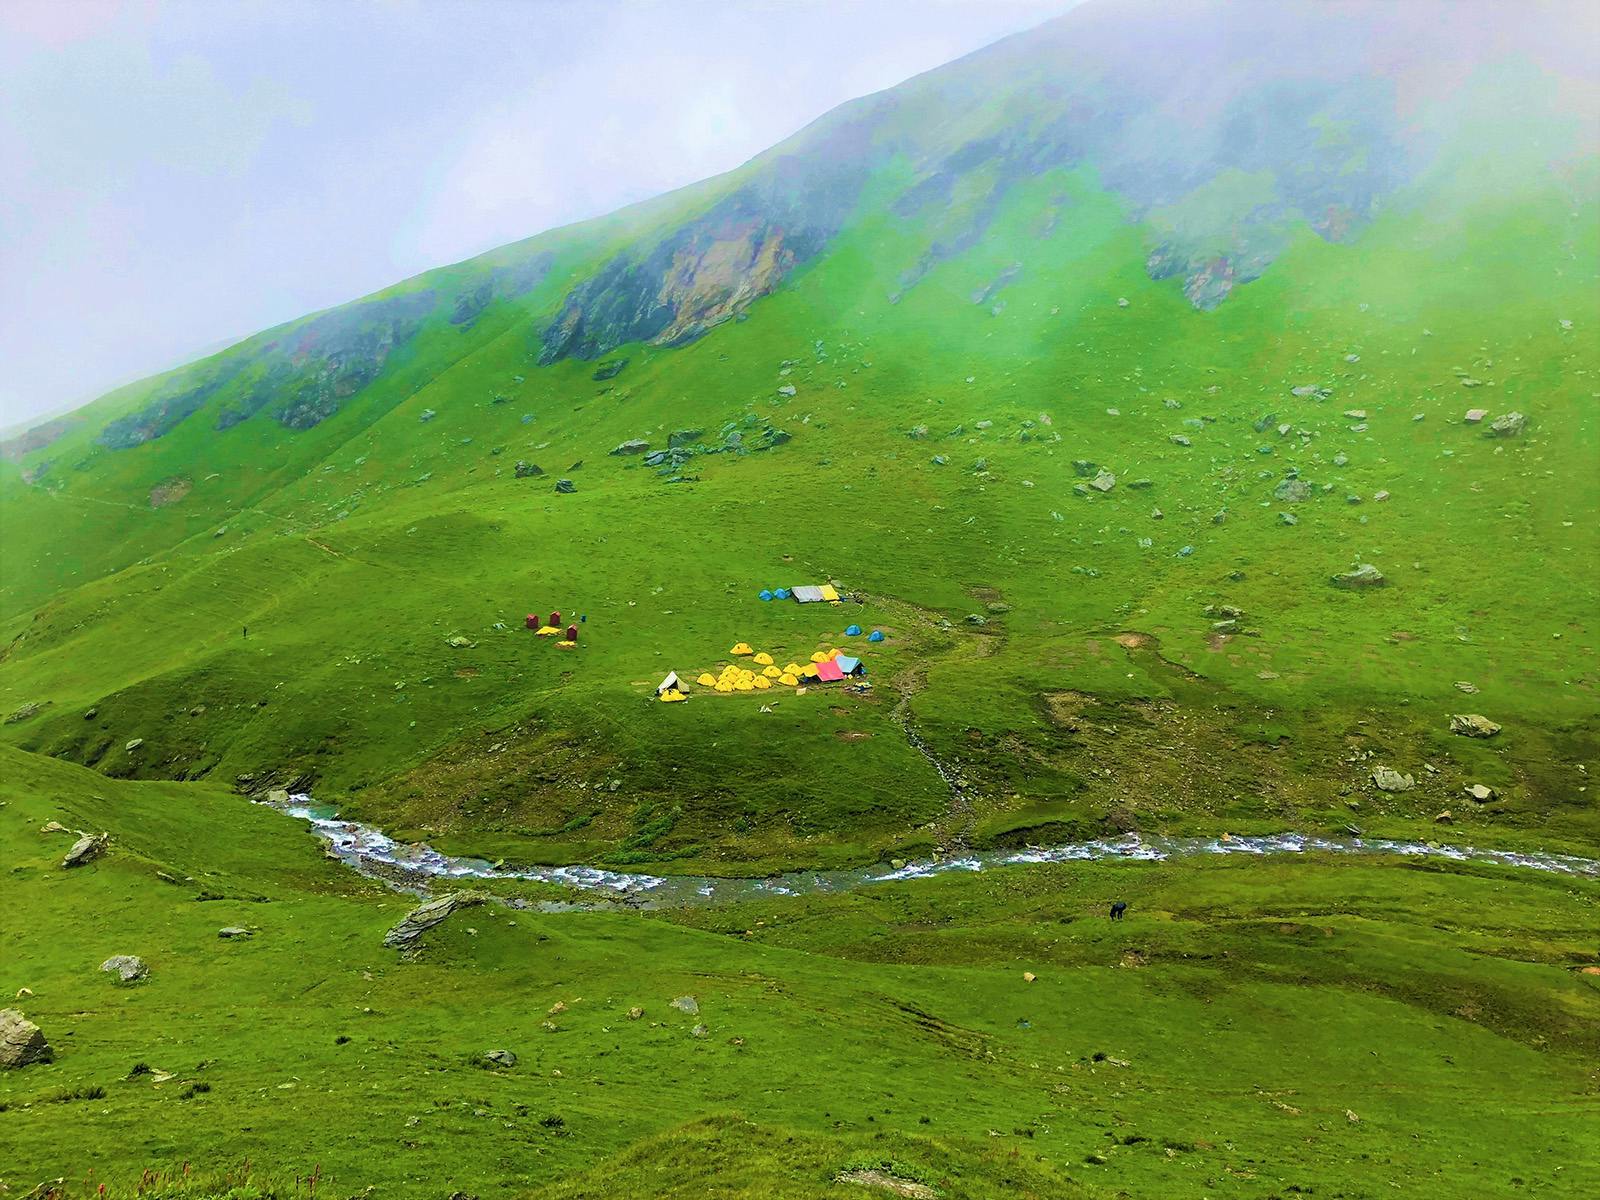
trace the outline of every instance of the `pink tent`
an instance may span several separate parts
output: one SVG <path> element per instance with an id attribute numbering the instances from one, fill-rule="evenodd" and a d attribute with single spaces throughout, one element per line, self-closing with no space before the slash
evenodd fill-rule
<path id="1" fill-rule="evenodd" d="M 817 665 L 817 677 L 818 681 L 832 682 L 843 681 L 844 673 L 835 659 L 829 659 Z"/>

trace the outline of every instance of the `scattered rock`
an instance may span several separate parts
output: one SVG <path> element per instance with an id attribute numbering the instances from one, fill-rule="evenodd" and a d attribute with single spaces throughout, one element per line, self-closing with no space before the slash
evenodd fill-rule
<path id="1" fill-rule="evenodd" d="M 1409 774 L 1403 774 L 1387 766 L 1378 766 L 1371 774 L 1372 782 L 1382 791 L 1393 793 L 1405 792 L 1415 787 L 1415 778 Z"/>
<path id="2" fill-rule="evenodd" d="M 433 409 L 424 409 L 419 416 L 419 421 L 425 423 L 434 419 L 438 415 Z"/>
<path id="3" fill-rule="evenodd" d="M 81 866 L 101 856 L 109 846 L 109 833 L 83 834 L 69 850 L 61 865 L 63 869 Z"/>
<path id="4" fill-rule="evenodd" d="M 42 834 L 66 833 L 72 832 L 69 828 L 54 820 L 50 820 L 38 830 Z"/>
<path id="5" fill-rule="evenodd" d="M 100 971 L 114 973 L 117 982 L 124 985 L 138 983 L 147 978 L 149 973 L 147 965 L 139 957 L 130 955 L 115 955 L 104 961 L 100 967 Z"/>
<path id="6" fill-rule="evenodd" d="M 1116 481 L 1115 476 L 1111 472 L 1102 470 L 1094 477 L 1089 486 L 1102 493 L 1108 493 L 1114 488 Z"/>
<path id="7" fill-rule="evenodd" d="M 53 1052 L 38 1026 L 27 1020 L 21 1012 L 13 1009 L 0 1010 L 0 1069 L 17 1069 L 36 1063 L 53 1061 Z"/>
<path id="8" fill-rule="evenodd" d="M 1031 972 L 1023 972 L 1023 978 L 1026 983 L 1032 983 L 1036 981 L 1037 976 Z"/>
<path id="9" fill-rule="evenodd" d="M 1293 526 L 1298 524 L 1298 517 L 1291 513 L 1287 512 L 1279 512 L 1278 517 L 1280 525 Z"/>
<path id="10" fill-rule="evenodd" d="M 698 1015 L 700 1010 L 696 998 L 690 994 L 674 998 L 670 1003 L 671 1007 L 688 1015 Z"/>
<path id="11" fill-rule="evenodd" d="M 382 943 L 387 947 L 404 950 L 413 950 L 424 933 L 441 923 L 457 910 L 482 903 L 482 897 L 472 893 L 459 892 L 432 899 L 415 908 L 386 933 Z"/>
<path id="12" fill-rule="evenodd" d="M 514 466 L 514 477 L 519 478 L 527 478 L 541 476 L 545 473 L 542 468 L 525 460 L 518 460 Z"/>
<path id="13" fill-rule="evenodd" d="M 1386 585 L 1386 580 L 1382 573 L 1371 563 L 1363 563 L 1353 569 L 1332 576 L 1330 581 L 1333 586 L 1348 590 L 1358 590 L 1382 587 Z"/>
<path id="14" fill-rule="evenodd" d="M 984 626 L 988 623 L 987 619 L 983 614 L 972 613 L 967 615 L 964 619 L 967 624 L 974 626 Z"/>
<path id="15" fill-rule="evenodd" d="M 637 439 L 632 439 L 620 443 L 608 453 L 613 456 L 626 456 L 642 454 L 648 451 L 649 447 L 648 441 Z"/>
<path id="16" fill-rule="evenodd" d="M 42 710 L 43 705 L 37 702 L 30 702 L 22 705 L 4 718 L 4 723 L 9 724 L 21 722 L 35 715 Z"/>
<path id="17" fill-rule="evenodd" d="M 1273 496 L 1277 501 L 1294 503 L 1303 502 L 1311 499 L 1314 494 L 1313 486 L 1307 481 L 1297 478 L 1284 478 L 1274 489 Z"/>
<path id="18" fill-rule="evenodd" d="M 1479 803 L 1489 803 L 1497 798 L 1497 791 L 1489 786 L 1476 783 L 1465 785 L 1464 790 L 1469 797 Z"/>
<path id="19" fill-rule="evenodd" d="M 1490 423 L 1486 430 L 1487 436 L 1504 438 L 1518 436 L 1525 430 L 1526 418 L 1522 413 L 1513 411 L 1502 415 Z"/>
<path id="20" fill-rule="evenodd" d="M 1457 689 L 1467 694 L 1476 694 L 1479 690 L 1475 684 L 1465 681 L 1457 681 L 1453 684 Z"/>
<path id="21" fill-rule="evenodd" d="M 1470 424 L 1476 424 L 1481 422 L 1488 414 L 1486 409 L 1477 408 L 1468 410 L 1465 414 L 1464 421 Z"/>
<path id="22" fill-rule="evenodd" d="M 125 751 L 130 753 L 138 749 L 144 743 L 142 738 L 136 737 L 128 741 L 125 745 Z"/>
<path id="23" fill-rule="evenodd" d="M 1169 436 L 1169 441 L 1174 444 L 1180 446 L 1187 447 L 1192 445 L 1191 441 L 1187 436 L 1179 434 L 1175 434 Z"/>
<path id="24" fill-rule="evenodd" d="M 1450 717 L 1450 731 L 1456 734 L 1476 738 L 1490 738 L 1500 733 L 1503 727 L 1480 714 L 1457 714 Z"/>
<path id="25" fill-rule="evenodd" d="M 514 1052 L 504 1049 L 493 1049 L 483 1053 L 482 1057 L 483 1061 L 494 1066 L 505 1068 L 514 1067 L 518 1061 L 518 1057 Z"/>
<path id="26" fill-rule="evenodd" d="M 703 1023 L 698 1023 L 691 1031 L 691 1036 L 698 1039 L 702 1039 L 709 1036 L 710 1031 L 708 1026 Z"/>
<path id="27" fill-rule="evenodd" d="M 1341 468 L 1347 466 L 1349 461 L 1348 456 L 1343 452 L 1337 452 L 1331 461 L 1333 465 Z"/>
<path id="28" fill-rule="evenodd" d="M 475 648 L 476 644 L 464 636 L 460 635 L 454 635 L 447 639 L 447 643 L 450 647 L 460 649 Z"/>
<path id="29" fill-rule="evenodd" d="M 1444 824 L 1453 824 L 1453 816 L 1450 810 L 1444 810 L 1435 815 L 1434 819 L 1435 823 Z"/>
<path id="30" fill-rule="evenodd" d="M 569 479 L 563 478 L 556 481 L 554 489 L 556 493 L 565 494 L 571 494 L 576 492 L 575 484 Z"/>
<path id="31" fill-rule="evenodd" d="M 639 1006 L 631 1006 L 626 1014 L 628 1020 L 640 1020 L 644 1015 L 645 1010 Z"/>
<path id="32" fill-rule="evenodd" d="M 224 927 L 219 929 L 217 935 L 219 939 L 245 939 L 253 936 L 253 931 L 243 927 Z"/>

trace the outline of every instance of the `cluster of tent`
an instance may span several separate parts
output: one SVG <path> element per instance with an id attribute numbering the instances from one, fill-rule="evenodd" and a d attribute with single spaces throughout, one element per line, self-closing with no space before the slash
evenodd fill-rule
<path id="1" fill-rule="evenodd" d="M 541 618 L 536 614 L 528 614 L 525 619 L 525 628 L 536 631 L 536 637 L 558 637 L 557 648 L 573 648 L 578 640 L 578 623 L 573 623 L 568 625 L 564 631 L 561 627 L 562 615 L 559 610 L 551 611 L 547 622 L 541 622 Z"/>
<path id="2" fill-rule="evenodd" d="M 830 583 L 817 586 L 780 587 L 775 589 L 762 589 L 759 594 L 759 600 L 766 601 L 792 599 L 801 604 L 818 602 L 841 603 L 843 598 Z"/>
<path id="3" fill-rule="evenodd" d="M 730 655 L 736 658 L 749 658 L 752 666 L 746 667 L 737 662 L 730 663 L 718 674 L 703 672 L 693 681 L 701 688 L 721 692 L 769 690 L 773 685 L 800 688 L 811 682 L 838 682 L 848 677 L 865 675 L 866 669 L 860 658 L 844 654 L 839 648 L 815 652 L 805 664 L 790 662 L 780 667 L 769 653 L 755 651 L 746 643 L 740 642 L 730 649 Z M 671 672 L 656 689 L 657 698 L 664 702 L 677 702 L 687 698 L 688 687 L 675 672 Z"/>
<path id="4" fill-rule="evenodd" d="M 851 637 L 862 636 L 863 630 L 859 624 L 850 624 L 844 632 L 846 636 Z M 881 643 L 886 639 L 881 630 L 875 629 L 868 636 L 868 642 Z"/>

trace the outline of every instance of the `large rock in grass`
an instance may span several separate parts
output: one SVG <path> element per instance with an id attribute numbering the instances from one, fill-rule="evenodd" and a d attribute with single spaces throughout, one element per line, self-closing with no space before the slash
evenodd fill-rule
<path id="1" fill-rule="evenodd" d="M 34 1063 L 49 1062 L 53 1059 L 53 1052 L 39 1027 L 27 1020 L 21 1012 L 13 1009 L 0 1010 L 0 1070 L 21 1068 Z"/>
<path id="2" fill-rule="evenodd" d="M 112 973 L 119 985 L 129 985 L 138 983 L 148 978 L 149 972 L 147 965 L 139 957 L 131 955 L 115 955 L 102 962 L 100 969 L 104 972 Z"/>
<path id="3" fill-rule="evenodd" d="M 1403 774 L 1387 766 L 1378 766 L 1372 773 L 1372 779 L 1376 787 L 1385 792 L 1397 793 L 1411 790 L 1415 785 L 1415 778 L 1408 774 Z"/>
<path id="4" fill-rule="evenodd" d="M 1370 563 L 1364 563 L 1351 570 L 1335 574 L 1330 581 L 1333 586 L 1347 590 L 1360 590 L 1383 587 L 1387 582 L 1380 570 Z"/>
<path id="5" fill-rule="evenodd" d="M 99 834 L 83 834 L 69 850 L 61 865 L 63 869 L 73 868 L 86 864 L 103 854 L 109 845 L 109 835 L 105 833 Z"/>
<path id="6" fill-rule="evenodd" d="M 648 451 L 650 442 L 640 439 L 632 439 L 621 443 L 608 453 L 613 456 L 628 456 L 642 454 Z"/>
<path id="7" fill-rule="evenodd" d="M 383 943 L 387 947 L 408 951 L 416 949 L 423 934 L 441 923 L 457 910 L 482 903 L 482 897 L 472 893 L 452 893 L 425 902 L 404 917 L 386 933 Z"/>
<path id="8" fill-rule="evenodd" d="M 1486 436 L 1503 438 L 1519 436 L 1525 428 L 1526 418 L 1524 414 L 1513 411 L 1502 415 L 1494 419 L 1485 430 Z"/>
<path id="9" fill-rule="evenodd" d="M 1298 478 L 1285 478 L 1275 488 L 1273 494 L 1274 499 L 1283 502 L 1297 503 L 1310 500 L 1314 494 L 1314 488 L 1309 482 Z"/>
<path id="10" fill-rule="evenodd" d="M 1503 727 L 1480 714 L 1455 714 L 1450 718 L 1450 729 L 1452 733 L 1469 737 L 1486 739 L 1498 735 Z"/>

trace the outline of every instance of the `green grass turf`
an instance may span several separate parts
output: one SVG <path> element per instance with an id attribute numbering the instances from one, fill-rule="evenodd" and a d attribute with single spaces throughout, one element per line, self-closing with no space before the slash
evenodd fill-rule
<path id="1" fill-rule="evenodd" d="M 0 856 L 7 868 L 0 983 L 57 1048 L 56 1062 L 0 1075 L 0 1177 L 14 1193 L 65 1176 L 72 1194 L 130 1194 L 144 1168 L 228 1171 L 249 1158 L 267 1188 L 321 1170 L 326 1194 L 576 1196 L 832 1196 L 837 1172 L 881 1163 L 950 1197 L 1269 1194 L 1578 1195 L 1599 1161 L 1592 1073 L 1600 1015 L 1593 934 L 1600 894 L 1593 881 L 1389 861 L 1253 860 L 1050 867 L 877 887 L 851 895 L 662 914 L 539 914 L 485 905 L 455 914 L 410 962 L 379 943 L 410 902 L 323 859 L 301 825 L 206 784 L 110 781 L 73 766 L 7 750 L 0 776 Z M 38 831 L 47 819 L 112 832 L 111 853 L 86 869 L 57 868 L 70 837 Z M 96 968 L 112 953 L 139 953 L 152 971 L 145 984 L 120 989 Z M 494 1047 L 514 1050 L 517 1067 L 488 1071 L 473 1060 Z M 1109 897 L 1131 902 L 1126 922 L 1104 919 Z M 250 926 L 251 940 L 219 941 L 218 927 Z M 695 1018 L 668 1007 L 684 993 L 699 999 Z M 128 1074 L 141 1061 L 172 1078 Z"/>

